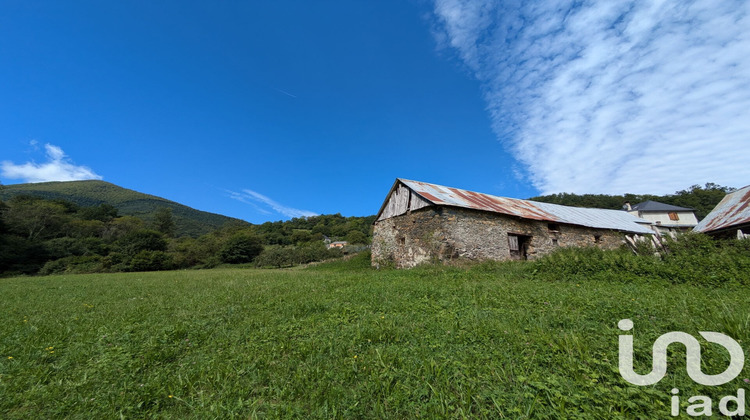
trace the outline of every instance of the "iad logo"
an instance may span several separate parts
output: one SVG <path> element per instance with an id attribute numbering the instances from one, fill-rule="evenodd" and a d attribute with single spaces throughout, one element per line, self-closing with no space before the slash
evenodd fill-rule
<path id="1" fill-rule="evenodd" d="M 657 383 L 666 375 L 667 367 L 667 347 L 673 343 L 682 343 L 686 348 L 687 355 L 686 366 L 687 372 L 692 380 L 702 385 L 715 386 L 724 384 L 736 378 L 742 371 L 744 364 L 744 354 L 742 349 L 736 341 L 727 335 L 715 332 L 698 332 L 702 337 L 709 342 L 718 344 L 726 348 L 730 355 L 730 366 L 723 372 L 716 375 L 706 375 L 701 370 L 701 346 L 696 338 L 684 332 L 669 332 L 658 337 L 653 346 L 653 367 L 651 372 L 645 375 L 636 374 L 633 369 L 633 335 L 619 335 L 619 369 L 622 376 L 625 380 L 635 385 L 644 386 Z M 619 330 L 630 331 L 633 327 L 633 322 L 627 318 L 618 322 Z"/>
<path id="2" fill-rule="evenodd" d="M 736 378 L 741 372 L 744 366 L 744 353 L 740 345 L 733 339 L 727 335 L 715 332 L 698 332 L 706 341 L 722 345 L 730 354 L 730 363 L 726 370 L 720 374 L 712 375 L 704 374 L 701 369 L 701 346 L 697 339 L 693 336 L 683 332 L 671 332 L 661 335 L 654 343 L 652 353 L 652 371 L 642 376 L 633 370 L 633 335 L 619 335 L 619 368 L 621 376 L 627 381 L 634 385 L 645 386 L 657 383 L 667 374 L 667 347 L 673 343 L 682 343 L 686 349 L 686 369 L 689 376 L 693 381 L 702 385 L 715 386 L 724 384 Z M 745 415 L 744 389 L 739 389 L 736 397 L 731 395 L 721 399 L 718 410 L 725 415 Z M 712 415 L 711 399 L 706 396 L 693 396 L 687 400 L 691 403 L 697 402 L 687 408 L 687 414 L 693 416 Z M 672 392 L 671 414 L 675 416 L 679 415 L 679 390 L 675 388 Z M 618 328 L 623 331 L 629 331 L 633 329 L 633 322 L 629 319 L 619 320 Z M 738 405 L 736 410 L 732 411 L 726 408 L 731 401 Z"/>

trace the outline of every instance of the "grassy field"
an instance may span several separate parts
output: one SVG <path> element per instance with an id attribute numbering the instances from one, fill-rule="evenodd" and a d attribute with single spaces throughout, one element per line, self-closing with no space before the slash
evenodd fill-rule
<path id="1" fill-rule="evenodd" d="M 423 267 L 406 271 L 370 269 L 365 259 L 357 259 L 304 269 L 276 270 L 230 269 L 0 279 L 0 419 L 81 418 L 219 418 L 669 418 L 670 389 L 679 387 L 683 416 L 689 395 L 708 395 L 716 401 L 746 385 L 747 369 L 738 379 L 718 388 L 695 385 L 685 373 L 684 350 L 670 351 L 669 375 L 657 385 L 645 387 L 630 386 L 617 372 L 619 319 L 633 319 L 638 372 L 650 370 L 650 347 L 657 336 L 669 331 L 720 331 L 745 344 L 750 341 L 750 290 L 741 284 L 716 288 L 655 280 L 629 281 L 538 275 L 533 264 L 513 263 L 483 265 L 467 268 Z M 717 373 L 725 369 L 729 354 L 704 342 L 704 372 Z"/>

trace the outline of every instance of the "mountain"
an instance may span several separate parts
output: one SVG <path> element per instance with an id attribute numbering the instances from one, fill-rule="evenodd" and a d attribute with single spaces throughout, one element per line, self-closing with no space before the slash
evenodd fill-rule
<path id="1" fill-rule="evenodd" d="M 5 185 L 0 190 L 0 200 L 6 200 L 15 195 L 29 195 L 41 197 L 47 199 L 61 199 L 72 202 L 82 207 L 95 206 L 102 204 L 108 204 L 117 208 L 120 215 L 136 216 L 148 222 L 152 220 L 155 211 L 161 207 L 167 207 L 172 209 L 172 214 L 177 228 L 176 232 L 178 236 L 185 235 L 195 237 L 208 233 L 219 228 L 227 222 L 250 225 L 247 222 L 221 215 L 197 210 L 170 200 L 124 188 L 107 182 L 95 180 L 52 182 Z"/>

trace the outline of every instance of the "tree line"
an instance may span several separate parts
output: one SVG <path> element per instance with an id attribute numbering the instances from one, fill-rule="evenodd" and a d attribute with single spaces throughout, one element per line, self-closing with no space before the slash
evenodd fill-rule
<path id="1" fill-rule="evenodd" d="M 687 189 L 678 191 L 673 194 L 665 195 L 635 194 L 612 195 L 596 194 L 584 194 L 560 193 L 530 198 L 530 200 L 577 207 L 584 207 L 608 209 L 621 209 L 627 201 L 633 205 L 650 200 L 672 205 L 694 209 L 698 220 L 703 219 L 724 197 L 727 193 L 732 192 L 734 188 L 723 186 L 713 183 L 708 183 L 704 186 L 694 185 Z"/>
<path id="2" fill-rule="evenodd" d="M 144 219 L 133 216 L 120 216 L 116 208 L 108 204 L 81 206 L 62 199 L 48 199 L 26 195 L 17 195 L 4 202 L 0 200 L 0 275 L 142 271 L 213 267 L 223 264 L 251 264 L 261 267 L 281 267 L 339 257 L 347 250 L 327 249 L 326 240 L 345 240 L 352 244 L 367 245 L 371 238 L 371 225 L 374 217 L 344 217 L 339 214 L 326 215 L 253 225 L 239 222 L 229 222 L 220 228 L 196 238 L 187 236 L 176 237 L 178 229 L 170 207 L 161 207 Z"/>

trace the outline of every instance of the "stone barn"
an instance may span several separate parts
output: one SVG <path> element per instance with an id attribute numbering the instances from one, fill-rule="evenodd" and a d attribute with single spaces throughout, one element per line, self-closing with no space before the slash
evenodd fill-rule
<path id="1" fill-rule="evenodd" d="M 654 234 L 648 221 L 636 217 L 624 211 L 571 207 L 495 196 L 416 181 L 397 179 L 387 196 L 377 215 L 374 224 L 372 248 L 372 265 L 392 264 L 399 268 L 413 267 L 421 263 L 439 261 L 533 259 L 551 252 L 560 247 L 576 247 L 595 246 L 605 249 L 619 248 L 627 240 L 632 243 L 637 236 Z"/>

